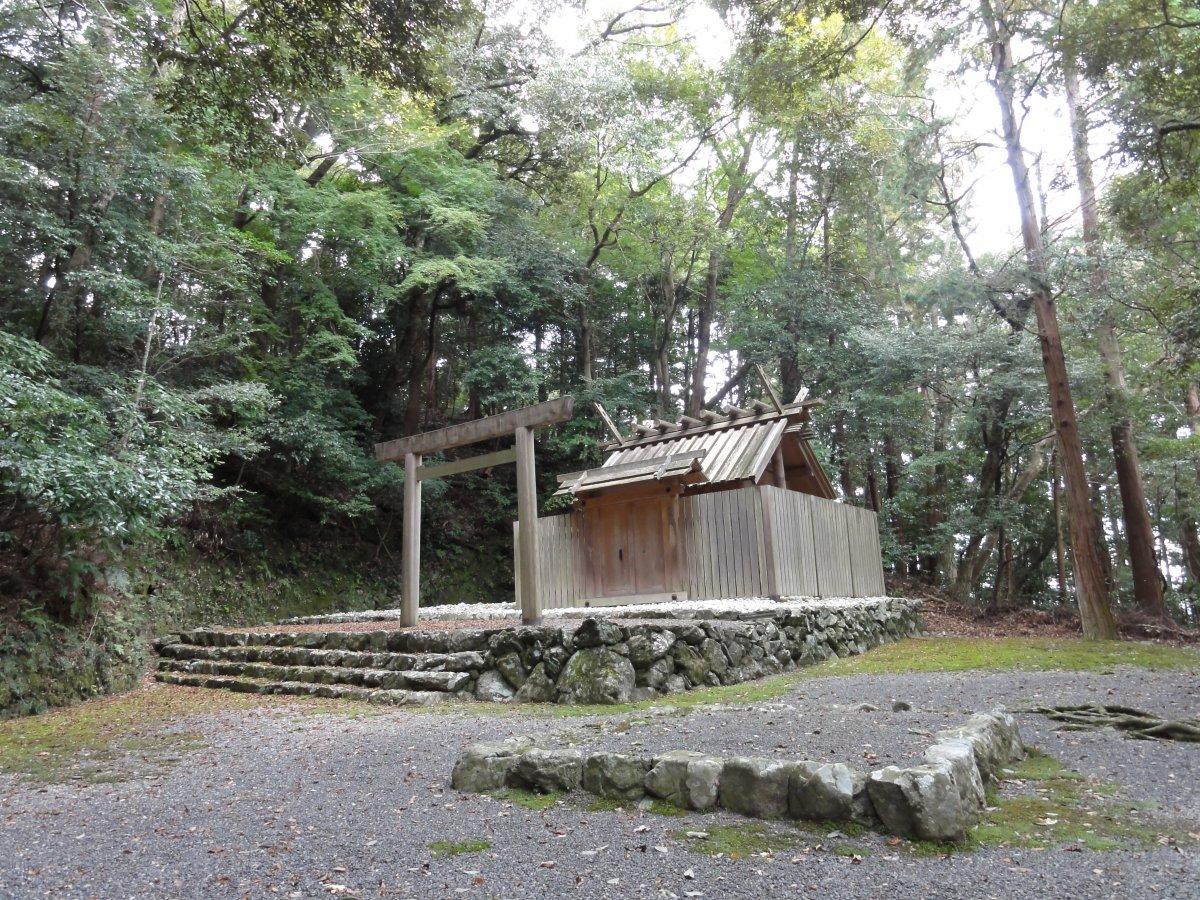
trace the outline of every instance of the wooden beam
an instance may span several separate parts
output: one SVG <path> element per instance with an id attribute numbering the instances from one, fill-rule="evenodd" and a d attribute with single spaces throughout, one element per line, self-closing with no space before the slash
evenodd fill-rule
<path id="1" fill-rule="evenodd" d="M 435 466 L 420 466 L 417 470 L 417 477 L 419 481 L 435 478 L 442 478 L 475 470 L 488 468 L 498 465 L 516 462 L 516 452 L 514 447 L 499 451 L 455 460 Z"/>
<path id="2" fill-rule="evenodd" d="M 606 427 L 616 440 L 618 445 L 624 444 L 625 439 L 619 428 L 603 406 L 597 400 L 591 404 Z"/>
<path id="3" fill-rule="evenodd" d="M 756 362 L 754 366 L 756 372 L 773 405 L 779 413 L 783 413 L 783 406 L 767 375 L 760 364 Z"/>
<path id="4" fill-rule="evenodd" d="M 375 444 L 375 458 L 380 461 L 397 461 L 410 453 L 427 454 L 505 436 L 520 428 L 531 428 L 566 421 L 573 416 L 573 397 L 566 396 L 534 405 L 432 431 Z"/>
<path id="5" fill-rule="evenodd" d="M 521 586 L 521 611 L 523 624 L 537 624 L 541 621 L 542 603 L 540 586 L 536 483 L 533 432 L 531 427 L 521 426 L 515 429 L 516 444 L 519 541 L 517 557 L 518 572 L 517 577 Z"/>
<path id="6" fill-rule="evenodd" d="M 628 448 L 675 439 L 683 436 L 690 437 L 728 428 L 745 426 L 751 424 L 773 421 L 783 417 L 790 419 L 794 416 L 799 417 L 796 421 L 802 421 L 810 407 L 823 405 L 824 401 L 820 399 L 813 399 L 794 404 L 785 405 L 783 415 L 772 410 L 762 415 L 751 414 L 741 418 L 717 418 L 715 414 L 712 423 L 701 428 L 689 429 L 684 432 L 673 432 L 663 435 L 656 431 L 640 436 L 627 439 L 623 447 Z M 601 448 L 607 450 L 616 449 L 618 445 L 609 442 Z M 702 416 L 709 411 L 702 411 Z"/>
<path id="7" fill-rule="evenodd" d="M 418 472 L 420 465 L 420 455 L 409 452 L 404 457 L 405 475 L 403 509 L 401 625 L 409 628 L 418 624 L 419 592 L 421 508 L 421 487 Z"/>

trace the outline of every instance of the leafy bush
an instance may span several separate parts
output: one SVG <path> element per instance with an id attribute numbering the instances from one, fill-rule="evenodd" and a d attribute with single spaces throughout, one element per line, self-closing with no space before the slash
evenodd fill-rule
<path id="1" fill-rule="evenodd" d="M 190 503 L 205 496 L 208 467 L 213 455 L 202 426 L 205 410 L 199 403 L 146 377 L 128 378 L 81 366 L 64 367 L 34 342 L 0 330 L 0 593 L 9 603 L 37 601 L 58 621 L 85 619 L 102 563 L 123 543 L 148 534 L 162 521 L 180 514 Z"/>

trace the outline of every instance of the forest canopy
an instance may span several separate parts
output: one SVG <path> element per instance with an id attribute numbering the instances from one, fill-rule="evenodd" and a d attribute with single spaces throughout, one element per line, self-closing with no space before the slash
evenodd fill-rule
<path id="1" fill-rule="evenodd" d="M 877 510 L 892 589 L 941 593 L 982 608 L 1074 609 L 1077 601 L 1195 626 L 1200 595 L 1200 16 L 1182 0 L 907 2 L 419 0 L 0 0 L 0 615 L 84 625 L 112 604 L 112 573 L 147 548 L 185 546 L 209 558 L 244 559 L 291 547 L 293 566 L 318 547 L 383 580 L 397 572 L 401 472 L 373 461 L 372 443 L 566 394 L 603 402 L 623 426 L 762 396 L 757 363 L 784 395 L 817 398 L 814 441 L 843 500 Z M 500 600 L 511 596 L 512 474 L 499 470 L 428 487 L 425 561 L 441 600 Z M 539 438 L 540 477 L 596 463 L 604 430 L 590 415 Z"/>

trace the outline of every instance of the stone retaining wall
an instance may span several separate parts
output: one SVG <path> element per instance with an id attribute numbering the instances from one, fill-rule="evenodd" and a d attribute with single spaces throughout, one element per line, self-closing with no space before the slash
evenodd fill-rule
<path id="1" fill-rule="evenodd" d="M 301 632 L 195 630 L 159 641 L 163 680 L 208 678 L 216 687 L 241 676 L 246 690 L 258 686 L 267 694 L 285 684 L 290 693 L 339 692 L 370 700 L 377 689 L 380 702 L 410 702 L 402 690 L 413 689 L 411 702 L 427 702 L 437 691 L 446 696 L 494 701 L 554 702 L 572 704 L 610 704 L 650 698 L 707 685 L 728 685 L 787 671 L 835 656 L 847 656 L 920 631 L 919 602 L 895 597 L 833 603 L 780 603 L 746 612 L 714 611 L 711 618 L 655 620 L 607 615 L 543 625 L 437 631 Z"/>
<path id="2" fill-rule="evenodd" d="M 452 786 L 461 791 L 484 792 L 508 787 L 544 792 L 583 790 L 610 799 L 634 803 L 648 795 L 684 809 L 703 811 L 721 809 L 756 818 L 856 822 L 914 839 L 937 841 L 962 841 L 984 805 L 984 783 L 998 774 L 1000 767 L 1024 754 L 1015 719 L 1002 709 L 974 716 L 963 727 L 938 732 L 921 765 L 904 768 L 892 766 L 867 773 L 845 764 L 741 757 L 721 758 L 680 750 L 652 757 L 610 752 L 585 752 L 576 748 L 544 749 L 527 737 L 472 745 L 462 753 L 452 773 Z"/>

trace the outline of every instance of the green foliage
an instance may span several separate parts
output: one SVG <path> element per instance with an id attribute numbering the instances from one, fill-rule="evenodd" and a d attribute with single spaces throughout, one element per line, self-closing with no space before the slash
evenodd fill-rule
<path id="1" fill-rule="evenodd" d="M 615 31 L 585 8 L 579 52 L 565 52 L 547 23 L 563 21 L 557 0 L 515 6 L 385 0 L 108 5 L 72 0 L 56 18 L 21 3 L 0 10 L 0 520 L 0 616 L 83 628 L 122 599 L 109 582 L 154 540 L 201 550 L 213 567 L 238 567 L 291 543 L 299 560 L 336 547 L 386 585 L 398 568 L 400 472 L 372 460 L 374 442 L 571 392 L 581 415 L 538 436 L 540 478 L 598 463 L 605 433 L 587 407 L 601 401 L 623 427 L 695 409 L 749 362 L 761 364 L 789 400 L 803 389 L 816 400 L 813 444 L 843 499 L 878 510 L 888 574 L 983 606 L 1057 608 L 1070 593 L 1060 581 L 1045 388 L 1034 335 L 996 315 L 1023 302 L 1027 278 L 1008 252 L 968 259 L 969 189 L 981 148 L 929 88 L 964 89 L 986 69 L 974 5 L 723 4 L 732 52 L 718 59 L 645 8 L 624 12 Z M 1014 75 L 1036 104 L 1058 103 L 1064 53 L 1077 57 L 1096 137 L 1112 133 L 1121 162 L 1101 205 L 1104 252 L 1080 245 L 1070 224 L 1047 222 L 1048 249 L 1097 512 L 1109 522 L 1117 599 L 1132 593 L 1110 447 L 1113 414 L 1134 423 L 1173 614 L 1194 622 L 1200 572 L 1195 385 L 1200 322 L 1194 248 L 1197 214 L 1195 27 L 1186 3 L 1123 0 L 1052 13 L 1036 5 L 1013 9 L 1011 28 L 1035 52 Z M 509 596 L 514 473 L 504 468 L 426 485 L 423 557 L 429 598 L 495 600 Z M 1112 319 L 1125 357 L 1129 394 L 1115 406 L 1096 358 L 1096 325 Z M 766 395 L 752 375 L 724 394 L 739 406 Z M 1069 189 L 1070 173 L 1047 173 L 1051 193 Z"/>

